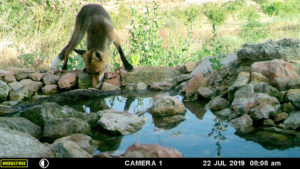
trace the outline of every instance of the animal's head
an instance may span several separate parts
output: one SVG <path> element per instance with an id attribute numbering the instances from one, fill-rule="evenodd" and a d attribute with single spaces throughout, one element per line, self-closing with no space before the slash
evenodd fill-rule
<path id="1" fill-rule="evenodd" d="M 88 50 L 87 51 L 74 49 L 74 51 L 82 57 L 84 61 L 87 72 L 90 74 L 92 81 L 92 86 L 95 88 L 99 88 L 101 84 L 102 79 L 106 70 L 107 64 L 107 58 L 105 52 Z"/>

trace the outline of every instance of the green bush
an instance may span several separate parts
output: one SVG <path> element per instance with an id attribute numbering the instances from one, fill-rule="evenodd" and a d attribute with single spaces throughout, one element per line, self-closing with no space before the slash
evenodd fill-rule
<path id="1" fill-rule="evenodd" d="M 270 16 L 281 16 L 296 15 L 300 13 L 300 1 L 298 0 L 287 0 L 282 2 L 278 1 L 267 1 L 263 3 L 261 3 L 261 7 L 264 13 Z"/>
<path id="2" fill-rule="evenodd" d="M 263 39 L 269 36 L 269 31 L 265 25 L 257 21 L 251 21 L 244 25 L 243 25 L 241 30 L 239 34 L 241 38 L 245 40 L 245 42 L 252 42 L 250 43 L 258 42 Z"/>
<path id="3" fill-rule="evenodd" d="M 223 24 L 227 16 L 227 12 L 224 7 L 223 7 L 216 3 L 208 3 L 204 5 L 204 13 L 207 17 L 210 23 L 215 25 L 219 25 Z"/>

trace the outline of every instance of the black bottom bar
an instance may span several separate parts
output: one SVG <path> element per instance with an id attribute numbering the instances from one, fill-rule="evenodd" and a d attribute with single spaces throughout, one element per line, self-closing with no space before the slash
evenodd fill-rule
<path id="1" fill-rule="evenodd" d="M 17 158 L 7 159 L 9 158 L 1 159 L 0 157 L 0 168 L 47 168 L 51 169 L 58 168 L 112 168 L 138 168 L 142 167 L 153 168 L 172 168 L 172 169 L 180 167 L 197 168 L 245 168 L 243 167 L 252 168 L 285 168 L 289 167 L 298 166 L 299 162 L 299 158 L 110 158 L 104 159 L 70 158 L 49 158 L 45 159 L 33 158 Z M 26 166 L 24 162 L 28 161 L 28 166 Z M 24 166 L 17 166 L 22 164 Z"/>

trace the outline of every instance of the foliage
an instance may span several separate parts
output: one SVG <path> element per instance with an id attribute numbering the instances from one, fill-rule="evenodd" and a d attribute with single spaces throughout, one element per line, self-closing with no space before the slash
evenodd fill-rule
<path id="1" fill-rule="evenodd" d="M 218 4 L 214 3 L 208 3 L 204 5 L 204 13 L 207 17 L 211 24 L 218 25 L 219 25 L 223 24 L 227 16 L 227 12 L 226 12 L 225 8 Z"/>
<path id="2" fill-rule="evenodd" d="M 280 1 L 266 1 L 262 3 L 261 2 L 261 7 L 264 13 L 270 16 L 281 16 L 294 15 L 299 14 L 300 10 L 300 4 L 299 0 L 287 0 L 282 2 Z"/>
<path id="3" fill-rule="evenodd" d="M 237 0 L 220 3 L 206 3 L 202 5 L 192 5 L 188 6 L 180 5 L 165 8 L 166 2 L 143 2 L 137 5 L 131 6 L 118 2 L 119 8 L 108 10 L 116 30 L 119 34 L 122 42 L 122 48 L 133 65 L 144 65 L 148 66 L 155 65 L 176 66 L 189 61 L 199 61 L 207 56 L 216 56 L 211 60 L 216 70 L 220 65 L 220 59 L 227 53 L 235 52 L 244 43 L 255 43 L 270 39 L 277 40 L 283 38 L 299 38 L 300 0 L 251 0 Z M 99 0 L 83 0 L 79 2 L 75 0 L 64 1 L 60 0 L 0 0 L 0 52 L 1 66 L 13 61 L 7 61 L 14 57 L 20 66 L 35 67 L 48 67 L 54 58 L 68 42 L 73 32 L 76 15 L 84 3 L 99 3 Z M 69 69 L 82 69 L 84 65 L 82 59 L 72 53 L 69 62 Z M 109 57 L 113 69 L 122 65 L 116 49 L 111 47 L 108 55 L 113 57 Z M 78 48 L 86 50 L 86 36 Z M 107 2 L 103 1 L 103 5 L 106 9 Z"/>
<path id="4" fill-rule="evenodd" d="M 249 21 L 247 24 L 243 25 L 240 33 L 239 34 L 243 40 L 244 39 L 247 42 L 259 42 L 260 40 L 265 38 L 268 37 L 269 33 L 269 31 L 265 25 L 257 21 Z"/>

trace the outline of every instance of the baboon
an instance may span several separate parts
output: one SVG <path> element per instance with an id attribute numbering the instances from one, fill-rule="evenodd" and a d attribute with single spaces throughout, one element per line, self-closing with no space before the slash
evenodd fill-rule
<path id="1" fill-rule="evenodd" d="M 62 69 L 66 70 L 67 68 L 68 57 L 70 53 L 73 50 L 82 56 L 85 64 L 86 70 L 90 75 L 92 79 L 92 86 L 97 89 L 101 84 L 107 65 L 107 51 L 111 43 L 113 42 L 119 53 L 124 66 L 126 71 L 132 71 L 133 67 L 127 60 L 123 51 L 120 45 L 120 41 L 117 35 L 114 30 L 110 16 L 102 6 L 97 4 L 89 4 L 82 7 L 79 13 L 77 14 L 75 26 L 72 36 L 69 42 L 63 49 L 55 59 L 52 64 L 50 68 L 56 68 L 61 60 L 64 60 Z M 84 36 L 85 32 L 87 32 L 87 51 L 83 50 L 78 50 L 74 49 L 80 42 Z"/>

